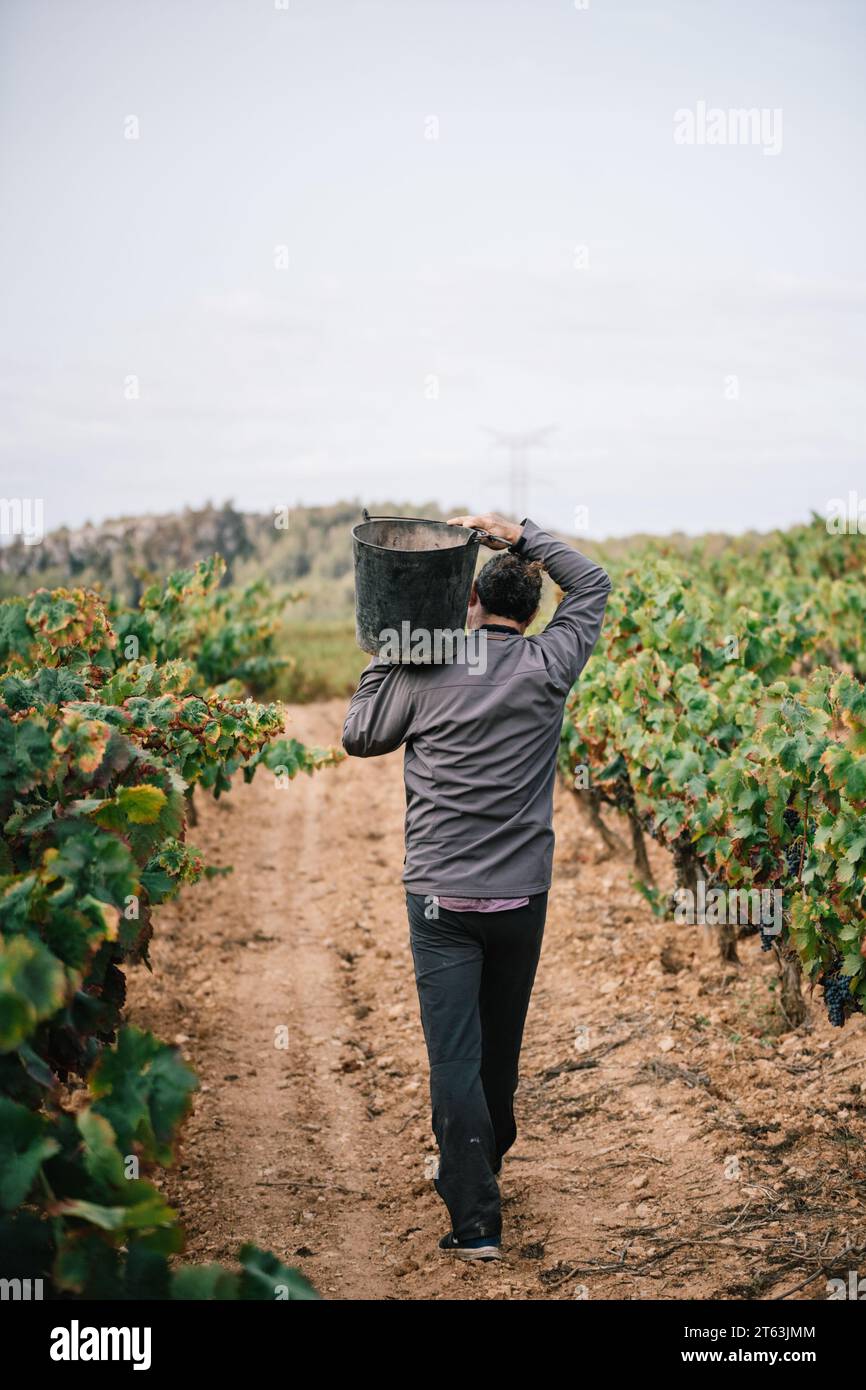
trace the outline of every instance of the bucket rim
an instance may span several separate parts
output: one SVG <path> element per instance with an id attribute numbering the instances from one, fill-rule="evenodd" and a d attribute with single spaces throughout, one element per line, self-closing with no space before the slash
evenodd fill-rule
<path id="1" fill-rule="evenodd" d="M 356 524 L 352 529 L 352 539 L 370 548 L 391 553 L 402 553 L 447 554 L 449 550 L 454 550 L 471 545 L 477 534 L 473 529 L 460 526 L 451 526 L 446 522 L 429 518 L 377 515 Z M 449 547 L 443 551 L 432 550 L 428 552 L 402 552 L 391 546 L 378 545 L 358 535 L 359 529 L 380 521 L 393 522 L 420 523 L 431 526 L 446 527 L 451 532 L 466 534 L 462 544 Z"/>

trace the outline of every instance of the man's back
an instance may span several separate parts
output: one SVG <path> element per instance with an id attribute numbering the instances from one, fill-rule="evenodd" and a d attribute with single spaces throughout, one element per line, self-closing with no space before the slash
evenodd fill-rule
<path id="1" fill-rule="evenodd" d="M 566 594 L 546 630 L 533 638 L 494 624 L 476 630 L 467 637 L 465 660 L 445 666 L 393 666 L 374 660 L 363 675 L 346 720 L 342 742 L 349 753 L 368 757 L 406 744 L 404 767 L 407 800 L 404 884 L 411 893 L 472 897 L 533 895 L 549 888 L 553 851 L 552 802 L 558 744 L 565 700 L 598 637 L 610 582 L 601 568 L 527 521 L 521 549 L 529 559 L 541 559 Z"/>

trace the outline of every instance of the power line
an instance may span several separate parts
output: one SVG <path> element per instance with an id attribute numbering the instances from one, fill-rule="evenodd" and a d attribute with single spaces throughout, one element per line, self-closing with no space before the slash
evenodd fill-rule
<path id="1" fill-rule="evenodd" d="M 504 449 L 508 460 L 509 488 L 509 508 L 512 516 L 519 518 L 528 515 L 530 484 L 530 453 L 532 449 L 546 447 L 547 438 L 556 431 L 557 425 L 548 425 L 531 431 L 511 432 L 501 431 L 485 427 L 487 433 L 493 437 L 495 446 Z"/>

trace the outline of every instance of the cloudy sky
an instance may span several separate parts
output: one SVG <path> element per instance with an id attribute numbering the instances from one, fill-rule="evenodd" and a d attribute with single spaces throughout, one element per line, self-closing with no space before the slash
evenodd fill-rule
<path id="1" fill-rule="evenodd" d="M 541 521 L 569 530 L 576 514 L 590 535 L 788 525 L 853 487 L 866 494 L 863 393 L 866 9 L 856 0 L 640 0 L 326 0 L 4 0 L 0 12 L 1 495 L 44 498 L 46 526 L 232 498 L 242 508 L 386 497 L 507 508 L 512 497 L 504 436 L 547 430 L 525 455 L 531 479 L 527 509 Z M 700 105 L 723 113 L 717 143 L 678 143 L 687 110 L 700 128 Z M 763 109 L 766 127 L 742 144 L 727 111 Z"/>

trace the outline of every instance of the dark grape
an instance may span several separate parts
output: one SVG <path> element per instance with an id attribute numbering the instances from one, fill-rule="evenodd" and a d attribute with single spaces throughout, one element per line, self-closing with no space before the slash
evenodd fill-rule
<path id="1" fill-rule="evenodd" d="M 785 850 L 786 865 L 789 875 L 796 877 L 800 871 L 801 847 L 798 841 L 787 846 Z"/>

